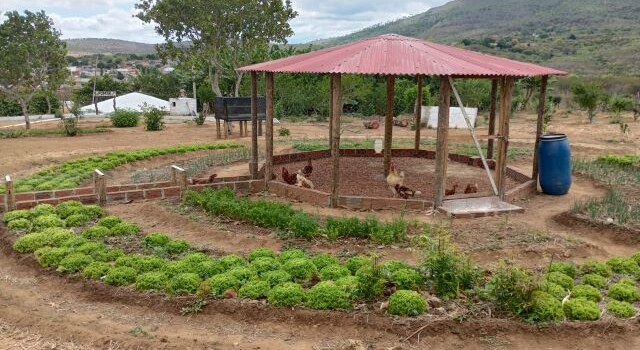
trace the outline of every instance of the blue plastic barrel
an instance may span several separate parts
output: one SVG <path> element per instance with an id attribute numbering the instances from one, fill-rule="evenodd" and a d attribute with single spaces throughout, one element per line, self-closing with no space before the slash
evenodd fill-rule
<path id="1" fill-rule="evenodd" d="M 554 195 L 562 195 L 567 194 L 572 184 L 571 162 L 570 147 L 566 134 L 549 134 L 541 136 L 538 153 L 538 157 L 539 182 L 542 190 L 545 194 Z"/>

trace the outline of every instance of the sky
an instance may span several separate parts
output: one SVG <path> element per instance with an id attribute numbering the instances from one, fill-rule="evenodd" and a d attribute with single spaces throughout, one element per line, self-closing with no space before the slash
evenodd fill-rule
<path id="1" fill-rule="evenodd" d="M 152 25 L 146 25 L 132 15 L 137 12 L 134 7 L 137 0 L 0 0 L 0 12 L 16 10 L 21 11 L 26 10 L 35 11 L 44 10 L 52 19 L 56 28 L 61 31 L 63 39 L 78 38 L 110 38 L 149 43 L 158 43 L 163 41 L 161 37 L 155 34 Z M 292 0 L 292 5 L 299 16 L 290 22 L 295 34 L 287 40 L 291 43 L 304 43 L 314 40 L 344 35 L 375 24 L 423 12 L 432 7 L 444 4 L 450 0 L 395 1 L 385 0 Z M 5 15 L 0 15 L 1 22 Z"/>

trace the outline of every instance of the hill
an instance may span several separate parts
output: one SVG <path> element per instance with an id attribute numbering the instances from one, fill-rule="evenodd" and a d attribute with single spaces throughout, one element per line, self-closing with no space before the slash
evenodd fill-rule
<path id="1" fill-rule="evenodd" d="M 456 0 L 420 14 L 373 26 L 345 36 L 316 41 L 315 45 L 332 46 L 386 33 L 393 33 L 420 38 L 525 61 L 543 64 L 581 74 L 597 74 L 640 75 L 640 63 L 637 56 L 640 51 L 640 22 L 637 15 L 640 11 L 640 0 Z"/>
<path id="2" fill-rule="evenodd" d="M 64 40 L 67 44 L 69 55 L 74 56 L 78 56 L 94 54 L 114 54 L 118 53 L 143 55 L 156 53 L 155 46 L 156 45 L 115 39 L 97 38 L 84 38 L 80 39 L 70 39 Z"/>

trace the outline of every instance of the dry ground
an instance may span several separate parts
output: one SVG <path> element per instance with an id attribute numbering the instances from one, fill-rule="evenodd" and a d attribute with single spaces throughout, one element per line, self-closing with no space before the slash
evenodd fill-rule
<path id="1" fill-rule="evenodd" d="M 9 246 L 0 249 L 0 349 L 389 349 L 397 346 L 401 349 L 628 349 L 640 347 L 639 325 L 637 319 L 621 324 L 571 324 L 539 329 L 516 322 L 493 320 L 457 323 L 447 322 L 434 324 L 421 333 L 420 344 L 415 336 L 409 344 L 399 342 L 419 326 L 387 319 L 364 319 L 338 312 L 310 312 L 246 306 L 235 308 L 233 304 L 208 305 L 203 314 L 180 317 L 177 302 L 123 291 L 121 296 L 98 291 L 81 281 L 47 273 L 11 253 Z M 435 224 L 448 225 L 456 244 L 484 266 L 489 266 L 499 258 L 508 256 L 529 267 L 542 267 L 551 259 L 572 259 L 603 258 L 640 251 L 640 242 L 622 237 L 615 232 L 578 224 L 556 216 L 569 209 L 575 199 L 603 195 L 604 189 L 586 179 L 575 178 L 571 193 L 561 197 L 537 196 L 520 204 L 527 209 L 526 213 L 500 217 L 449 220 L 443 217 L 414 212 L 406 213 L 410 218 Z M 0 140 L 0 173 L 17 176 L 27 175 L 47 166 L 66 160 L 115 150 L 209 142 L 215 141 L 215 126 L 210 124 L 203 127 L 185 124 L 169 124 L 167 129 L 159 133 L 144 132 L 141 128 L 117 129 L 110 133 L 89 135 L 74 138 L 40 137 Z M 160 230 L 213 250 L 223 252 L 245 252 L 254 247 L 265 245 L 276 249 L 286 245 L 303 245 L 312 251 L 355 252 L 378 248 L 359 241 L 347 242 L 339 247 L 328 241 L 297 242 L 281 241 L 269 232 L 242 225 L 211 219 L 197 213 L 182 213 L 174 202 L 150 202 L 109 206 L 108 211 L 139 223 L 146 230 Z M 595 125 L 586 124 L 584 115 L 557 116 L 550 130 L 568 134 L 574 156 L 589 157 L 604 153 L 637 153 L 640 146 L 638 136 L 640 124 L 629 122 L 632 134 L 624 136 L 602 116 Z M 533 148 L 534 116 L 520 114 L 512 122 L 511 145 Z M 324 138 L 328 132 L 327 124 L 285 124 L 281 126 L 289 128 L 293 139 Z M 409 246 L 380 248 L 381 255 L 417 262 L 421 255 Z M 344 138 L 382 137 L 382 130 L 362 130 L 360 121 L 345 125 Z M 299 207 L 321 215 L 366 215 L 358 212 L 315 207 L 304 203 L 294 203 Z M 530 172 L 531 158 L 525 155 L 510 163 L 523 171 Z M 450 136 L 454 142 L 469 143 L 468 132 L 453 129 Z M 150 161 L 141 166 L 150 168 L 166 166 L 177 159 L 168 158 Z M 239 174 L 248 172 L 246 164 L 235 164 L 218 170 Z M 290 152 L 289 138 L 277 137 L 276 152 Z M 394 127 L 394 137 L 412 139 L 412 131 Z M 381 218 L 391 218 L 399 214 L 396 210 L 377 213 Z M 435 139 L 435 130 L 422 130 L 424 138 Z M 249 138 L 230 138 L 248 146 Z M 478 134 L 486 134 L 486 127 L 480 127 Z"/>

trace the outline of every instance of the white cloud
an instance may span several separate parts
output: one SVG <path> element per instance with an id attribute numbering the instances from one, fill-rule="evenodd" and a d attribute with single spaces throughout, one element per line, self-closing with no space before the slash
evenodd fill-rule
<path id="1" fill-rule="evenodd" d="M 40 9 L 49 8 L 74 9 L 78 10 L 81 9 L 103 9 L 121 5 L 125 5 L 130 8 L 134 2 L 131 0 L 26 0 L 3 0 L 0 4 L 0 11 L 7 11 L 19 9 L 29 9 L 33 11 Z"/>

